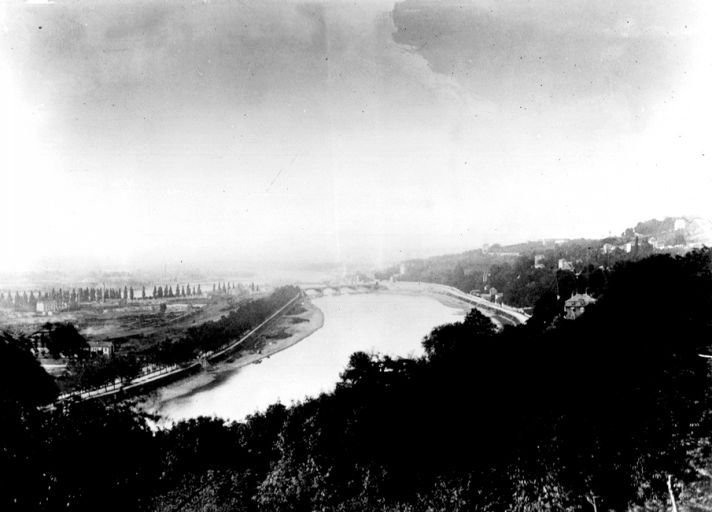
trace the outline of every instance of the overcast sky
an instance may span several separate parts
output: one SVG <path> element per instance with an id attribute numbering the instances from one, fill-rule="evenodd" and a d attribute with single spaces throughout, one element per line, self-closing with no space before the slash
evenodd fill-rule
<path id="1" fill-rule="evenodd" d="M 0 265 L 6 270 L 95 266 L 121 268 L 186 262 L 194 266 L 225 263 L 235 268 L 261 263 L 367 261 L 378 265 L 395 259 L 470 249 L 491 242 L 512 242 L 545 237 L 604 236 L 649 218 L 685 214 L 712 217 L 711 111 L 712 69 L 709 1 L 507 0 L 371 2 L 171 1 L 57 1 L 51 4 L 7 2 L 0 7 L 1 175 Z"/>

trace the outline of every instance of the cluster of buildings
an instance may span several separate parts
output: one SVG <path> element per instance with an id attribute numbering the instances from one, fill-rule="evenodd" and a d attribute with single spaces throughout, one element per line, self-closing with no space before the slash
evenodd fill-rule
<path id="1" fill-rule="evenodd" d="M 27 336 L 32 344 L 32 351 L 36 357 L 44 358 L 50 356 L 49 345 L 49 341 L 51 334 L 52 325 L 46 324 Z M 86 342 L 88 343 L 90 353 L 97 353 L 109 357 L 113 355 L 116 349 L 115 344 L 111 341 L 95 341 L 91 340 Z"/>
<path id="2" fill-rule="evenodd" d="M 559 258 L 557 261 L 557 269 L 559 270 L 574 271 L 574 263 L 564 258 Z M 534 257 L 534 269 L 544 269 L 546 266 L 546 256 L 541 254 L 536 254 Z"/>
<path id="3" fill-rule="evenodd" d="M 712 222 L 703 218 L 681 217 L 679 218 L 668 218 L 662 221 L 649 221 L 642 226 L 627 230 L 623 235 L 630 240 L 620 244 L 605 243 L 601 251 L 605 254 L 620 250 L 626 253 L 634 252 L 647 245 L 652 249 L 662 251 L 673 251 L 688 250 L 712 245 Z"/>
<path id="4" fill-rule="evenodd" d="M 504 294 L 500 292 L 494 287 L 489 285 L 484 285 L 484 291 L 479 289 L 471 290 L 468 294 L 482 298 L 483 298 L 497 304 L 502 305 L 503 301 Z"/>
<path id="5" fill-rule="evenodd" d="M 634 241 L 627 241 L 621 244 L 604 243 L 601 249 L 601 253 L 606 254 L 610 254 L 618 250 L 627 254 L 638 253 L 641 247 L 649 244 L 654 248 L 663 248 L 661 247 L 656 247 L 651 241 L 655 242 L 654 237 L 643 238 L 636 236 Z"/>
<path id="6" fill-rule="evenodd" d="M 569 299 L 565 301 L 564 308 L 564 318 L 568 320 L 574 320 L 584 313 L 586 307 L 596 302 L 597 301 L 586 293 L 582 294 L 578 293 L 573 295 Z"/>

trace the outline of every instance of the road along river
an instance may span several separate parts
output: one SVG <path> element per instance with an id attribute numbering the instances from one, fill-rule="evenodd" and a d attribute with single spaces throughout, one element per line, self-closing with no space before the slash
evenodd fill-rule
<path id="1" fill-rule="evenodd" d="M 222 364 L 212 369 L 209 376 L 201 375 L 159 390 L 146 408 L 150 411 L 159 414 L 168 422 L 200 416 L 217 416 L 232 420 L 243 420 L 248 414 L 264 410 L 271 404 L 279 401 L 286 404 L 333 390 L 352 353 L 358 351 L 377 352 L 394 356 L 422 355 L 423 351 L 421 341 L 435 326 L 461 320 L 465 314 L 465 309 L 450 307 L 429 296 L 378 292 L 328 296 L 312 299 L 313 304 L 323 312 L 323 327 L 290 348 L 264 359 L 259 363 L 237 368 L 229 363 Z"/>

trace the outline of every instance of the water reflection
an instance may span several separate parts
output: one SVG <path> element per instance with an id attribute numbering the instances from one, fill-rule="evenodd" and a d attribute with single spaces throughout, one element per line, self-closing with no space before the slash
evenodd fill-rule
<path id="1" fill-rule="evenodd" d="M 163 397 L 173 396 L 160 404 L 158 411 L 169 420 L 176 420 L 204 415 L 215 415 L 229 419 L 239 420 L 278 401 L 286 404 L 333 389 L 351 354 L 359 350 L 370 351 L 402 356 L 422 354 L 421 340 L 434 326 L 462 319 L 463 311 L 445 306 L 431 297 L 378 293 L 330 296 L 314 299 L 313 303 L 324 312 L 324 326 L 313 334 L 287 350 L 273 355 L 259 364 L 236 369 L 227 364 L 195 378 L 193 382 L 179 384 L 162 392 Z M 189 394 L 180 397 L 180 388 L 191 390 Z"/>

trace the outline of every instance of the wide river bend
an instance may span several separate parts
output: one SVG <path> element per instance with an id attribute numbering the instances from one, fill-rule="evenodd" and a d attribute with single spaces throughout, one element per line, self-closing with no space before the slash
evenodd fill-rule
<path id="1" fill-rule="evenodd" d="M 464 310 L 446 306 L 429 296 L 403 295 L 392 293 L 365 293 L 359 294 L 325 296 L 311 300 L 324 314 L 324 326 L 287 350 L 274 354 L 260 363 L 236 369 L 227 363 L 211 370 L 209 379 L 204 375 L 195 376 L 195 380 L 174 384 L 159 392 L 160 400 L 150 408 L 164 417 L 168 422 L 200 416 L 217 416 L 232 420 L 243 420 L 248 414 L 265 410 L 269 405 L 278 402 L 286 404 L 333 390 L 352 353 L 358 351 L 377 352 L 394 356 L 422 355 L 423 351 L 421 341 L 435 326 L 460 320 L 464 317 Z"/>

